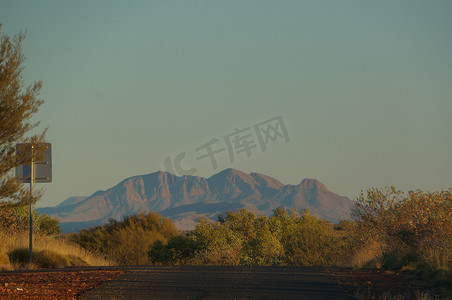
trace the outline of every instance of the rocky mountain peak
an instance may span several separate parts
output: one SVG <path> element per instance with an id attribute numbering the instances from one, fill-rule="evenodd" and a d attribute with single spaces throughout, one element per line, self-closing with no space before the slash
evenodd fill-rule
<path id="1" fill-rule="evenodd" d="M 328 191 L 328 190 L 324 184 L 323 184 L 319 181 L 318 180 L 309 178 L 306 178 L 301 181 L 300 186 L 304 189 L 306 189 L 313 190 L 311 189 L 320 190 Z"/>
<path id="2" fill-rule="evenodd" d="M 254 189 L 257 183 L 250 175 L 235 169 L 229 168 L 212 176 L 208 179 L 208 183 L 211 191 L 216 192 L 230 194 L 235 194 L 245 192 L 245 193 L 249 192 Z"/>

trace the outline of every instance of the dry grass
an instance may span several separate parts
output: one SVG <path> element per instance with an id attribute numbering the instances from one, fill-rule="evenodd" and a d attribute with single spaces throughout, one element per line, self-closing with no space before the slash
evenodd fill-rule
<path id="1" fill-rule="evenodd" d="M 446 270 L 452 272 L 452 252 L 449 248 L 445 250 L 446 249 L 440 249 L 428 248 L 424 253 L 424 257 L 426 261 L 430 264 L 433 269 L 440 270 Z"/>
<path id="2" fill-rule="evenodd" d="M 1 249 L 0 250 L 0 270 L 7 270 L 11 269 L 11 265 L 7 254 Z"/>
<path id="3" fill-rule="evenodd" d="M 33 252 L 36 252 L 49 250 L 60 255 L 71 258 L 71 260 L 78 259 L 86 263 L 91 266 L 107 266 L 113 264 L 102 257 L 89 252 L 77 245 L 70 243 L 63 238 L 40 236 L 34 236 L 33 241 Z M 0 269 L 7 270 L 17 268 L 18 266 L 11 263 L 8 258 L 8 254 L 14 250 L 22 248 L 28 248 L 29 240 L 28 232 L 4 232 L 0 230 Z"/>
<path id="4" fill-rule="evenodd" d="M 378 259 L 382 254 L 382 244 L 375 241 L 371 241 L 356 250 L 351 258 L 350 262 L 350 266 L 354 268 L 359 268 L 368 267 L 372 263 L 376 263 L 375 267 L 379 268 L 380 267 Z"/>

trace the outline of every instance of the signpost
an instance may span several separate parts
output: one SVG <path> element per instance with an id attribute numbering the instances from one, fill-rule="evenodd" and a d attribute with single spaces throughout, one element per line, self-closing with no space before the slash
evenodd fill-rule
<path id="1" fill-rule="evenodd" d="M 52 181 L 52 172 L 51 149 L 51 143 L 46 143 L 42 145 L 45 149 L 43 159 L 39 161 L 34 161 L 33 158 L 34 145 L 27 143 L 20 143 L 16 145 L 16 151 L 19 153 L 29 153 L 30 157 L 30 164 L 16 167 L 16 176 L 20 178 L 24 183 L 30 183 L 30 196 L 34 195 L 33 194 L 33 183 L 48 183 Z M 33 229 L 32 206 L 30 202 L 29 215 L 30 224 L 29 237 L 29 255 L 30 265 L 32 262 L 32 245 Z"/>

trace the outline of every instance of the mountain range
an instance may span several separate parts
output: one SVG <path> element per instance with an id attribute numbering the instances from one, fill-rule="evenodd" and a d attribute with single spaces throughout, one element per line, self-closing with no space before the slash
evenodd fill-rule
<path id="1" fill-rule="evenodd" d="M 354 202 L 346 197 L 340 196 L 330 191 L 320 182 L 314 179 L 304 179 L 297 185 L 286 185 L 274 178 L 258 173 L 247 174 L 236 169 L 226 169 L 208 178 L 193 176 L 178 176 L 161 171 L 145 175 L 134 176 L 126 179 L 106 191 L 98 191 L 88 197 L 71 197 L 54 207 L 39 208 L 38 211 L 58 219 L 64 232 L 73 232 L 88 227 L 106 223 L 110 217 L 119 220 L 124 216 L 150 210 L 157 212 L 174 220 L 178 229 L 185 230 L 193 229 L 198 218 L 205 217 L 215 220 L 218 214 L 233 210 L 244 208 L 256 214 L 271 215 L 274 209 L 281 207 L 298 210 L 307 208 L 313 214 L 333 222 L 349 218 Z"/>

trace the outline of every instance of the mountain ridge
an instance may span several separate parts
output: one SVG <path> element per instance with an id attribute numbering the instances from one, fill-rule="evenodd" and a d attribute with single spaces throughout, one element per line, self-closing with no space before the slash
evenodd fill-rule
<path id="1" fill-rule="evenodd" d="M 270 176 L 253 172 L 248 174 L 238 170 L 229 168 L 207 178 L 189 175 L 177 176 L 167 172 L 159 171 L 147 174 L 134 176 L 124 179 L 114 186 L 104 191 L 100 190 L 87 197 L 71 197 L 54 207 L 39 208 L 38 211 L 59 219 L 64 232 L 76 231 L 82 228 L 87 224 L 91 226 L 105 223 L 109 218 L 120 219 L 124 216 L 148 210 L 155 211 L 174 220 L 179 229 L 192 229 L 199 217 L 206 217 L 213 220 L 220 213 L 224 213 L 228 210 L 233 210 L 245 208 L 257 214 L 271 215 L 274 209 L 281 207 L 292 209 L 308 209 L 317 216 L 334 222 L 349 218 L 353 202 L 349 199 L 331 192 L 320 181 L 310 178 L 305 178 L 297 185 L 287 185 Z"/>

